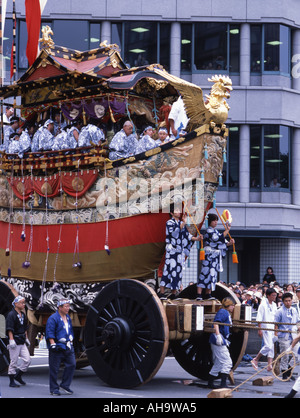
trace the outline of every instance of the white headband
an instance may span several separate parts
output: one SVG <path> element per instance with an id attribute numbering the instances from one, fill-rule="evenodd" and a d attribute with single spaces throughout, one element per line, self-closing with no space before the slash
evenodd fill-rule
<path id="1" fill-rule="evenodd" d="M 19 295 L 20 296 L 18 296 L 13 300 L 12 305 L 15 306 L 15 304 L 21 301 L 21 300 L 25 300 L 25 298 Z"/>
<path id="2" fill-rule="evenodd" d="M 62 299 L 57 302 L 57 307 L 59 307 L 65 304 L 70 304 L 71 302 L 70 300 L 66 299 Z"/>

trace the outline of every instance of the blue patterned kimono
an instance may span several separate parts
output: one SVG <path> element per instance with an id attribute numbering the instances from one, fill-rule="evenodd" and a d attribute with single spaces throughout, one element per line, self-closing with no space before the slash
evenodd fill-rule
<path id="1" fill-rule="evenodd" d="M 16 132 L 11 126 L 7 126 L 4 131 L 4 140 L 2 145 L 1 146 L 1 150 L 7 152 L 8 154 L 9 150 L 9 146 L 11 141 L 10 136 L 12 134 Z"/>
<path id="2" fill-rule="evenodd" d="M 101 141 L 105 141 L 105 136 L 102 130 L 96 126 L 92 124 L 87 124 L 89 125 L 85 126 L 81 129 L 78 141 L 78 146 L 81 147 L 87 147 L 95 145 L 100 145 Z"/>
<path id="3" fill-rule="evenodd" d="M 53 141 L 53 145 L 52 149 L 55 150 L 60 150 L 67 149 L 69 148 L 68 139 L 68 135 L 66 131 L 64 129 L 62 132 L 55 136 Z"/>
<path id="4" fill-rule="evenodd" d="M 20 146 L 19 157 L 22 158 L 23 158 L 24 153 L 30 151 L 31 147 L 31 140 L 27 127 L 22 133 L 20 136 L 19 143 L 20 141 Z"/>
<path id="5" fill-rule="evenodd" d="M 48 128 L 43 126 L 40 132 L 39 141 L 39 150 L 47 151 L 48 150 L 53 150 L 54 138 L 53 134 L 47 129 Z"/>
<path id="6" fill-rule="evenodd" d="M 8 150 L 8 153 L 13 154 L 18 154 L 20 150 L 20 142 L 18 138 L 18 140 L 14 139 L 10 139 Z"/>
<path id="7" fill-rule="evenodd" d="M 78 147 L 78 143 L 74 136 L 73 132 L 76 131 L 80 134 L 80 131 L 74 126 L 73 126 L 67 131 L 68 137 L 68 144 L 69 148 L 70 148 L 74 149 Z"/>
<path id="8" fill-rule="evenodd" d="M 110 150 L 109 157 L 111 160 L 115 160 L 123 158 L 127 158 L 134 155 L 136 153 L 136 149 L 138 144 L 137 138 L 136 138 L 135 134 L 126 135 L 125 131 L 122 129 L 117 133 L 116 133 L 112 140 L 110 144 Z"/>
<path id="9" fill-rule="evenodd" d="M 216 284 L 218 272 L 223 271 L 222 264 L 222 258 L 225 257 L 227 249 L 226 241 L 224 235 L 217 230 L 209 226 L 204 236 L 204 240 L 205 260 L 202 261 L 201 271 L 199 276 L 197 285 L 198 287 L 210 289 L 214 292 Z"/>
<path id="10" fill-rule="evenodd" d="M 180 229 L 181 221 L 177 221 L 173 218 L 168 220 L 166 224 L 166 248 L 165 263 L 162 276 L 160 285 L 166 287 L 170 288 L 174 290 L 178 288 L 180 283 L 182 279 L 182 268 L 185 260 L 185 256 L 188 256 L 190 249 L 192 245 L 192 236 L 187 230 L 186 226 Z"/>
<path id="11" fill-rule="evenodd" d="M 149 135 L 145 135 L 141 137 L 141 138 L 138 142 L 135 153 L 138 154 L 149 150 L 150 149 L 157 147 L 157 145 L 154 139 L 152 139 Z"/>
<path id="12" fill-rule="evenodd" d="M 40 151 L 40 137 L 42 132 L 43 126 L 42 126 L 38 128 L 38 129 L 35 133 L 32 140 L 31 149 L 32 152 L 36 152 Z"/>

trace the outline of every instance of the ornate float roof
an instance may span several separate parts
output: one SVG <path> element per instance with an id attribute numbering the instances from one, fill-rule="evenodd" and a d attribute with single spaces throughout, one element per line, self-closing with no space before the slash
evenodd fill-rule
<path id="1" fill-rule="evenodd" d="M 88 88 L 95 90 L 106 79 L 110 77 L 118 71 L 127 69 L 126 65 L 123 61 L 119 52 L 117 45 L 112 45 L 102 44 L 99 48 L 83 52 L 55 45 L 42 50 L 35 61 L 21 77 L 18 81 L 11 85 L 0 88 L 0 95 L 4 98 L 15 96 L 28 96 L 23 105 L 29 104 L 29 96 L 31 102 L 36 104 L 59 100 L 74 96 L 81 96 L 80 91 L 84 90 L 85 95 L 88 95 Z M 53 92 L 45 97 L 45 94 L 40 94 L 40 90 L 45 88 Z M 27 95 L 30 90 L 31 94 Z"/>

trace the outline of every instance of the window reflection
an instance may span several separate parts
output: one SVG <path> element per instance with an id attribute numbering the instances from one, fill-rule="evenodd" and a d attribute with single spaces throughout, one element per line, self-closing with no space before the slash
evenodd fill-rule
<path id="1" fill-rule="evenodd" d="M 113 23 L 111 26 L 111 36 L 112 42 L 113 44 L 117 44 L 121 49 L 121 53 L 122 52 L 124 48 L 122 44 L 122 38 L 123 40 L 122 33 L 122 23 Z"/>
<path id="2" fill-rule="evenodd" d="M 9 84 L 10 82 L 10 63 L 11 55 L 12 43 L 13 23 L 12 19 L 6 19 L 5 22 L 4 32 L 3 43 L 3 78 L 5 79 L 5 83 Z"/>
<path id="3" fill-rule="evenodd" d="M 251 26 L 251 72 L 258 72 L 264 71 L 269 72 L 280 72 L 285 74 L 289 74 L 290 50 L 290 32 L 289 28 L 283 25 L 275 24 L 265 24 L 261 26 L 255 25 Z M 263 61 L 261 58 L 263 55 Z"/>
<path id="4" fill-rule="evenodd" d="M 260 188 L 261 184 L 260 165 L 261 167 L 261 127 L 257 125 L 253 125 L 255 126 L 250 126 L 250 188 Z"/>
<path id="5" fill-rule="evenodd" d="M 53 25 L 54 29 L 53 30 L 54 34 L 53 39 L 55 44 L 59 46 L 63 46 L 69 48 L 84 51 L 89 49 L 89 22 L 82 20 L 55 20 Z"/>
<path id="6" fill-rule="evenodd" d="M 170 70 L 170 28 L 171 28 L 170 24 L 163 23 L 165 24 L 159 24 L 160 32 L 160 53 L 157 62 L 158 62 L 165 67 L 164 68 L 168 71 Z"/>
<path id="7" fill-rule="evenodd" d="M 260 74 L 262 67 L 261 68 L 262 51 L 262 27 L 259 25 L 255 25 L 251 26 L 251 72 L 259 72 Z"/>
<path id="8" fill-rule="evenodd" d="M 146 65 L 157 62 L 157 24 L 150 22 L 125 22 L 124 25 L 125 26 L 124 33 L 125 38 L 124 41 L 124 53 L 125 62 L 132 67 Z"/>
<path id="9" fill-rule="evenodd" d="M 90 28 L 89 45 L 89 49 L 95 49 L 99 47 L 100 43 L 100 36 L 101 38 L 100 32 L 100 23 L 90 23 Z"/>
<path id="10" fill-rule="evenodd" d="M 229 67 L 230 72 L 234 72 L 238 73 L 240 68 L 239 66 L 240 64 L 240 33 L 239 26 L 234 25 L 230 25 L 229 28 L 229 41 L 230 49 L 229 47 L 230 58 L 230 69 Z"/>
<path id="11" fill-rule="evenodd" d="M 264 188 L 268 190 L 274 190 L 275 188 L 288 189 L 289 187 L 289 146 L 290 142 L 289 138 L 290 132 L 288 127 L 279 125 L 266 125 L 262 126 L 256 125 L 250 126 L 250 188 L 260 188 L 262 184 Z"/>
<path id="12" fill-rule="evenodd" d="M 239 126 L 230 126 L 229 130 L 228 147 L 228 160 L 229 164 L 228 173 L 229 171 L 228 183 L 229 187 L 238 187 L 239 183 Z"/>
<path id="13" fill-rule="evenodd" d="M 191 63 L 192 57 L 192 25 L 190 24 L 182 24 L 181 27 L 181 71 L 191 71 L 192 61 Z"/>
<path id="14" fill-rule="evenodd" d="M 268 125 L 264 127 L 264 183 L 265 187 L 280 188 L 289 188 L 289 127 Z"/>
<path id="15" fill-rule="evenodd" d="M 227 33 L 226 35 L 227 24 L 223 23 L 195 23 L 195 38 L 194 51 L 195 61 L 194 63 L 197 70 L 221 70 L 226 69 L 227 65 Z"/>
<path id="16" fill-rule="evenodd" d="M 223 166 L 222 175 L 222 187 L 226 187 L 233 188 L 238 187 L 239 181 L 239 126 L 229 126 L 229 135 L 227 139 L 227 162 L 224 162 Z"/>

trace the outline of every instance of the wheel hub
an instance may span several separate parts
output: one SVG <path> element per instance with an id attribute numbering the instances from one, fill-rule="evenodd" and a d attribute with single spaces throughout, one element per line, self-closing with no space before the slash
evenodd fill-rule
<path id="1" fill-rule="evenodd" d="M 132 329 L 127 320 L 123 318 L 117 317 L 107 323 L 104 328 L 102 335 L 103 341 L 105 341 L 108 346 L 112 348 L 119 347 L 123 349 L 128 348 L 131 342 L 132 333 Z"/>

